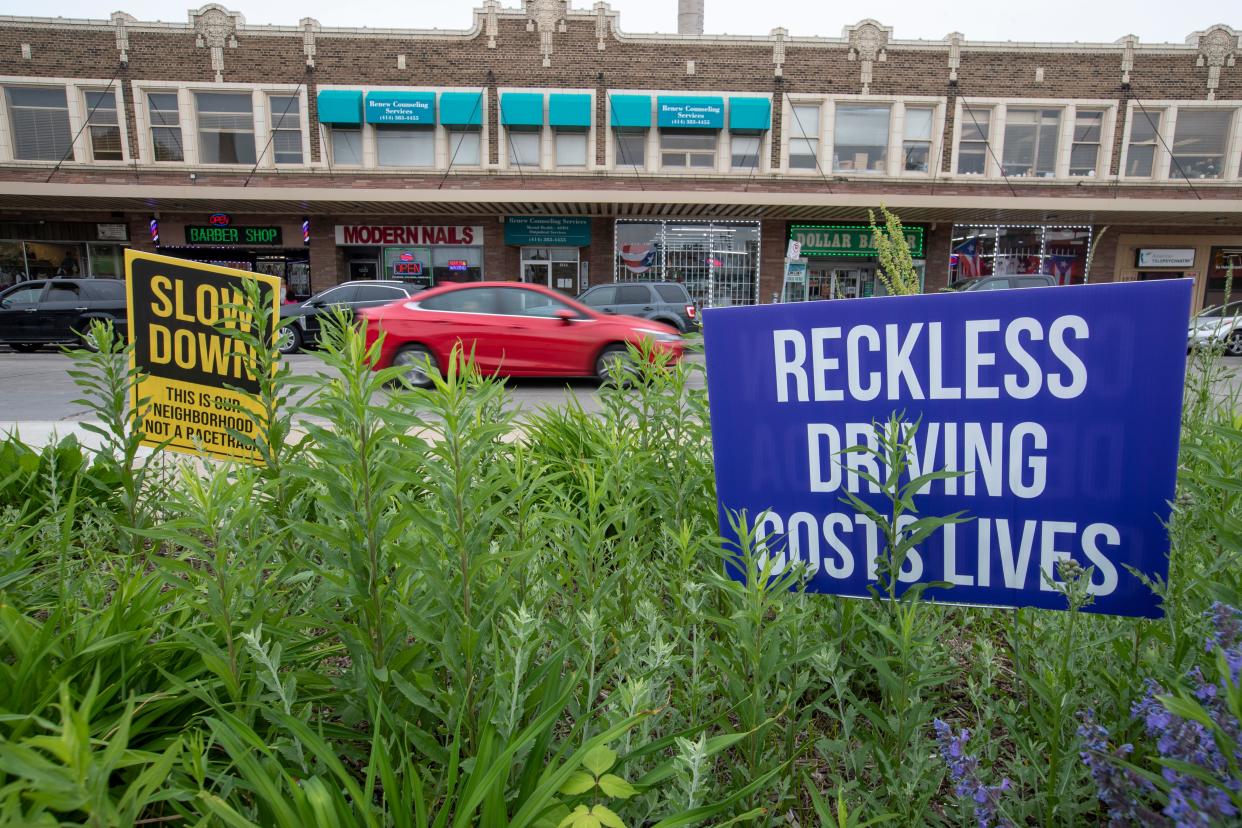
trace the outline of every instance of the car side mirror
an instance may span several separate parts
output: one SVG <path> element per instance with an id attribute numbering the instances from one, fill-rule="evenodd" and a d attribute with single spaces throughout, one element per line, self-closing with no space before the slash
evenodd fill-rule
<path id="1" fill-rule="evenodd" d="M 567 309 L 559 309 L 554 312 L 555 318 L 560 319 L 565 324 L 569 324 L 572 320 L 576 318 L 576 314 L 572 311 Z"/>
<path id="2" fill-rule="evenodd" d="M 10 307 L 10 301 L 7 299 L 2 299 L 0 302 L 0 309 L 6 309 Z"/>

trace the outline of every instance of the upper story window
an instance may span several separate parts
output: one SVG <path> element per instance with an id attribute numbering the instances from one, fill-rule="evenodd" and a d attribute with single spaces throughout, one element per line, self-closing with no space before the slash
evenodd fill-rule
<path id="1" fill-rule="evenodd" d="M 151 92 L 147 96 L 153 155 L 155 161 L 172 161 L 179 162 L 184 160 L 184 153 L 178 103 L 178 96 L 176 92 L 161 93 Z"/>
<path id="2" fill-rule="evenodd" d="M 1042 177 L 1052 177 L 1056 175 L 1058 138 L 1060 129 L 1062 111 L 1058 109 L 1042 109 L 1009 107 L 1006 113 L 1002 159 L 1004 175 L 1015 177 L 1035 176 Z"/>
<path id="3" fill-rule="evenodd" d="M 1173 137 L 1170 176 L 1204 179 L 1220 178 L 1224 176 L 1225 159 L 1234 113 L 1232 109 L 1191 109 L 1179 108 Z"/>
<path id="4" fill-rule="evenodd" d="M 510 166 L 539 168 L 541 161 L 541 133 L 537 131 L 522 131 L 510 127 L 507 132 L 509 162 Z"/>
<path id="5" fill-rule="evenodd" d="M 249 92 L 225 93 L 211 93 L 197 92 L 195 96 L 199 137 L 199 162 L 210 164 L 255 164 L 256 153 L 252 96 Z"/>
<path id="6" fill-rule="evenodd" d="M 572 168 L 584 168 L 587 164 L 588 142 L 588 134 L 583 132 L 556 131 L 555 136 L 555 162 L 557 167 Z"/>
<path id="7" fill-rule="evenodd" d="M 796 105 L 791 108 L 791 121 L 788 126 L 790 134 L 788 167 L 792 169 L 816 169 L 818 165 L 821 105 Z"/>
<path id="8" fill-rule="evenodd" d="M 84 92 L 92 159 L 99 161 L 124 161 L 116 95 L 112 90 L 105 91 L 88 91 Z"/>
<path id="9" fill-rule="evenodd" d="M 269 108 L 271 120 L 273 157 L 276 164 L 301 164 L 303 160 L 302 137 L 299 98 L 295 96 L 273 95 L 269 97 Z"/>
<path id="10" fill-rule="evenodd" d="M 435 165 L 435 127 L 392 125 L 374 125 L 377 145 L 377 165 L 382 166 L 419 167 L 430 167 Z"/>
<path id="11" fill-rule="evenodd" d="M 24 160 L 61 161 L 69 157 L 72 151 L 72 136 L 70 131 L 65 87 L 6 87 L 5 91 L 9 114 L 14 158 Z"/>
<path id="12" fill-rule="evenodd" d="M 928 172 L 930 168 L 931 147 L 934 118 L 934 109 L 930 107 L 907 107 L 905 111 L 903 145 L 903 170 L 909 172 Z"/>
<path id="13" fill-rule="evenodd" d="M 616 162 L 619 166 L 639 168 L 646 168 L 646 148 L 647 134 L 646 130 L 625 131 L 617 128 L 614 132 L 614 147 Z"/>
<path id="14" fill-rule="evenodd" d="M 758 135 L 733 134 L 730 139 L 731 147 L 731 167 L 735 170 L 749 171 L 759 169 L 759 158 L 762 146 L 762 137 Z"/>
<path id="15" fill-rule="evenodd" d="M 958 128 L 960 138 L 958 151 L 957 174 L 983 174 L 987 167 L 988 146 L 992 109 L 987 107 L 964 106 Z"/>
<path id="16" fill-rule="evenodd" d="M 864 104 L 837 104 L 835 116 L 833 154 L 833 172 L 875 172 L 882 173 L 886 171 L 889 128 L 891 109 L 890 105 Z"/>
<path id="17" fill-rule="evenodd" d="M 1092 177 L 1097 175 L 1100 143 L 1103 129 L 1104 110 L 1076 109 L 1075 121 L 1070 158 L 1069 175 L 1077 177 Z"/>
<path id="18" fill-rule="evenodd" d="M 716 165 L 717 132 L 713 130 L 669 128 L 660 129 L 660 145 L 661 169 L 714 169 Z"/>
<path id="19" fill-rule="evenodd" d="M 334 124 L 330 130 L 331 164 L 341 166 L 359 166 L 363 164 L 362 131 L 361 126 Z"/>
<path id="20" fill-rule="evenodd" d="M 1152 177 L 1154 169 L 1155 152 L 1162 119 L 1162 110 L 1142 110 L 1134 111 L 1131 123 L 1125 170 L 1126 176 L 1139 177 Z"/>
<path id="21" fill-rule="evenodd" d="M 449 138 L 449 166 L 478 166 L 481 162 L 481 133 L 476 130 L 450 130 L 448 134 Z"/>

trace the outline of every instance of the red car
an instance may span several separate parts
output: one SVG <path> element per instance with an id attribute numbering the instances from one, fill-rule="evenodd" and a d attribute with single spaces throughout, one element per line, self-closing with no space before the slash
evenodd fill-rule
<path id="1" fill-rule="evenodd" d="M 542 286 L 512 282 L 479 282 L 439 286 L 416 294 L 411 299 L 357 312 L 367 323 L 367 344 L 372 344 L 382 331 L 385 335 L 376 369 L 397 365 L 409 365 L 409 380 L 416 385 L 431 384 L 424 367 L 428 357 L 434 370 L 444 370 L 454 346 L 460 342 L 465 353 L 473 351 L 475 362 L 482 373 L 512 376 L 614 378 L 628 360 L 627 344 L 651 340 L 654 349 L 668 354 L 674 363 L 683 356 L 681 334 L 670 326 L 637 317 L 599 313 L 559 293 Z"/>

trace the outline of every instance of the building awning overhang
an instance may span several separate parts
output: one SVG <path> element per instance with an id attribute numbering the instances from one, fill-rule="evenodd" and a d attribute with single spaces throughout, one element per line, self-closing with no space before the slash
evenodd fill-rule
<path id="1" fill-rule="evenodd" d="M 1069 197 L 898 193 L 743 192 L 617 187 L 543 189 L 482 187 L 439 189 L 434 186 L 398 188 L 350 188 L 339 186 L 251 186 L 94 184 L 0 181 L 0 211 L 7 213 L 125 212 L 142 214 L 222 211 L 293 216 L 338 215 L 564 215 L 679 218 L 742 217 L 804 221 L 837 220 L 863 221 L 882 202 L 906 223 L 1125 224 L 1217 226 L 1242 230 L 1242 198 Z"/>

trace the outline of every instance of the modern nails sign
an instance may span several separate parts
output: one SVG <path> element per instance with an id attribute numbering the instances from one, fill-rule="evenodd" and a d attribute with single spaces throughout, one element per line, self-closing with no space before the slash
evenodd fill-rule
<path id="1" fill-rule="evenodd" d="M 807 565 L 808 591 L 862 597 L 878 586 L 877 561 L 886 551 L 878 523 L 842 502 L 847 491 L 884 516 L 892 510 L 875 484 L 888 476 L 882 459 L 854 447 L 877 447 L 873 424 L 898 413 L 912 429 L 909 478 L 944 469 L 962 473 L 923 485 L 899 530 L 920 517 L 964 514 L 966 522 L 938 528 L 916 545 L 897 578 L 899 593 L 915 583 L 934 583 L 923 596 L 945 602 L 1066 609 L 1057 562 L 1072 559 L 1091 570 L 1089 612 L 1157 618 L 1163 611 L 1159 598 L 1143 581 L 1162 583 L 1168 576 L 1169 540 L 1166 527 L 1175 490 L 1191 279 L 1151 282 L 707 309 L 704 314 L 707 373 L 721 532 L 733 545 L 741 543 L 731 516 L 743 512 L 777 573 L 792 561 Z"/>
<path id="2" fill-rule="evenodd" d="M 443 226 L 421 225 L 416 226 L 366 225 L 337 225 L 335 229 L 336 243 L 342 245 L 470 245 L 481 244 L 483 239 L 483 226 Z"/>
<path id="3" fill-rule="evenodd" d="M 720 129 L 724 128 L 724 103 L 721 97 L 677 97 L 659 96 L 658 101 L 658 126 L 662 128 L 689 128 Z"/>

